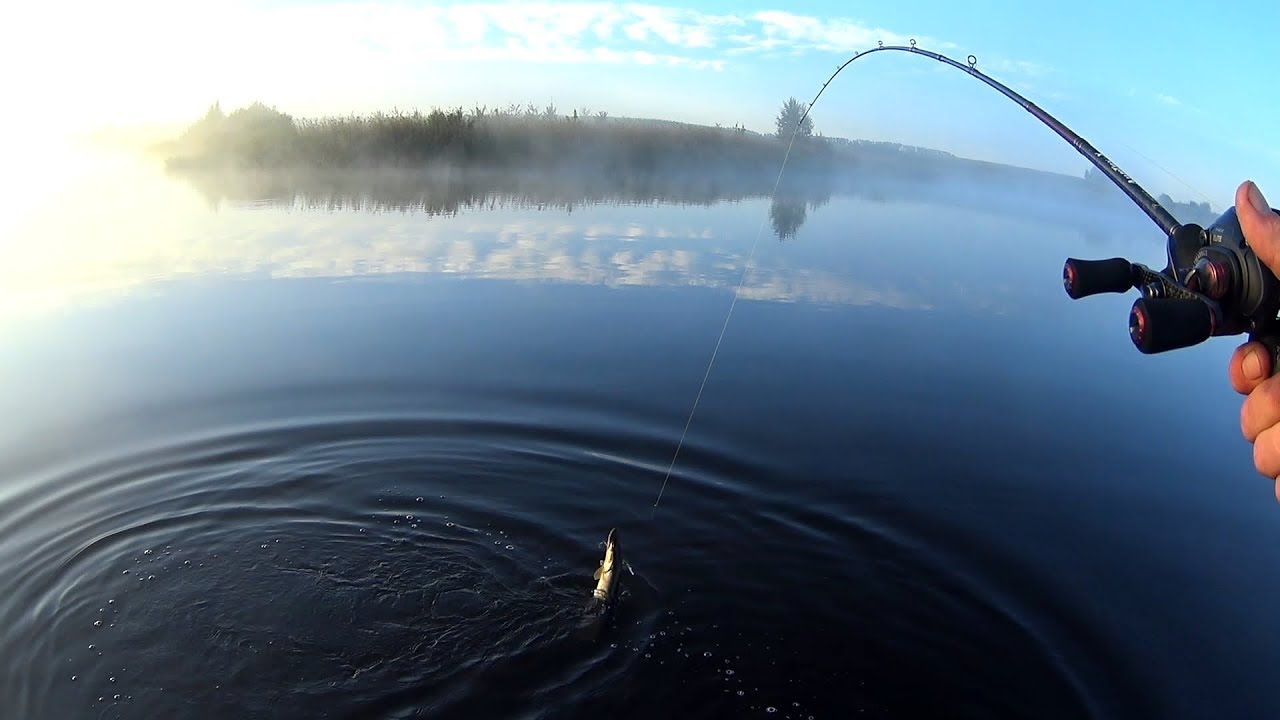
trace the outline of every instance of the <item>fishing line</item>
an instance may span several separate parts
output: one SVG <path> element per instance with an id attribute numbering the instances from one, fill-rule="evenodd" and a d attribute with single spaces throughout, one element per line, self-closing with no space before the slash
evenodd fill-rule
<path id="1" fill-rule="evenodd" d="M 724 338 L 743 286 L 752 269 L 752 264 L 767 218 L 762 218 L 748 255 L 742 274 L 735 290 L 718 337 L 676 448 L 654 503 L 651 518 L 656 514 L 656 510 L 664 493 L 696 412 Z M 771 204 L 774 200 L 782 177 L 799 130 L 808 114 L 808 108 L 794 128 L 769 199 Z"/>
<path id="2" fill-rule="evenodd" d="M 1181 184 L 1186 188 L 1198 196 L 1207 203 L 1211 203 L 1210 198 L 1198 189 L 1177 175 L 1132 146 L 1122 141 L 1117 140 L 1117 142 L 1150 164 L 1163 172 Z"/>
<path id="3" fill-rule="evenodd" d="M 895 51 L 923 55 L 958 69 L 984 82 L 1026 110 L 1070 144 L 1108 178 L 1156 224 L 1170 239 L 1183 227 L 1168 210 L 1109 159 L 1082 137 L 1020 94 L 978 70 L 976 57 L 971 54 L 966 57 L 967 63 L 962 63 L 935 52 L 918 48 L 915 40 L 911 39 L 908 45 L 885 45 L 881 40 L 876 48 L 857 52 L 838 67 L 823 84 L 807 107 L 794 128 L 770 197 L 770 203 L 774 200 L 800 127 L 825 91 L 839 74 L 854 61 L 881 51 Z M 742 288 L 749 273 L 765 222 L 763 217 L 745 265 L 685 425 L 653 506 L 653 517 L 666 488 L 706 386 Z"/>

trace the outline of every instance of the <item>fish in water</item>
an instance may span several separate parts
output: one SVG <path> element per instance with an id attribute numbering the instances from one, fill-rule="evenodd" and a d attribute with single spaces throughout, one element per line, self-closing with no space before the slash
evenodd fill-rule
<path id="1" fill-rule="evenodd" d="M 617 598 L 619 582 L 623 560 L 621 556 L 617 528 L 610 530 L 606 540 L 604 557 L 594 575 L 596 584 L 586 605 L 582 625 L 582 629 L 594 636 L 598 634 Z"/>

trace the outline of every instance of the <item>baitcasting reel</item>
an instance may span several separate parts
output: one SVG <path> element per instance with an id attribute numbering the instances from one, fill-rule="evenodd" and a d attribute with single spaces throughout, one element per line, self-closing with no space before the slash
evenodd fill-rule
<path id="1" fill-rule="evenodd" d="M 1122 293 L 1136 287 L 1143 294 L 1133 305 L 1129 318 L 1130 338 L 1141 352 L 1152 354 L 1196 345 L 1214 336 L 1234 335 L 1249 332 L 1249 339 L 1263 342 L 1272 357 L 1272 373 L 1280 371 L 1280 281 L 1261 261 L 1246 242 L 1233 206 L 1205 230 L 1194 224 L 1178 225 L 1168 234 L 1168 265 L 1160 271 L 1120 258 L 1093 261 L 1068 259 L 1064 265 L 1063 281 L 1067 294 L 1074 299 L 1105 292 Z"/>

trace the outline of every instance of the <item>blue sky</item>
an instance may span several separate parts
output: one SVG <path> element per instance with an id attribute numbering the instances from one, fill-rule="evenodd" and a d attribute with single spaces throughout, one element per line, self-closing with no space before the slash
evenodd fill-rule
<path id="1" fill-rule="evenodd" d="M 1275 142 L 1277 45 L 1280 9 L 1265 3 L 1171 3 L 857 2 L 620 4 L 603 2 L 467 3 L 273 1 L 84 3 L 50 1 L 5 10 L 13 26 L 25 29 L 0 52 L 7 67 L 24 67 L 12 92 L 39 124 L 175 122 L 195 117 L 215 98 L 228 108 L 258 99 L 299 115 L 362 112 L 380 108 L 553 102 L 562 110 L 585 106 L 618 115 L 651 116 L 768 130 L 778 105 L 791 94 L 807 101 L 842 60 L 882 39 L 890 43 L 917 37 L 921 46 L 960 58 L 974 53 L 981 69 L 1025 94 L 1090 140 L 1152 191 L 1227 206 L 1238 181 L 1251 177 L 1280 199 L 1280 145 Z M 963 155 L 1071 173 L 1084 172 L 1085 161 L 1034 119 L 981 83 L 924 58 L 884 52 L 858 61 L 846 70 L 813 110 L 817 129 L 827 134 L 922 144 Z"/>

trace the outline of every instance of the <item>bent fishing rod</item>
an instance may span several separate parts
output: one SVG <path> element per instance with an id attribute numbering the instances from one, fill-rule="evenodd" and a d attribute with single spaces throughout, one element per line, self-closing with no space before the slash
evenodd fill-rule
<path id="1" fill-rule="evenodd" d="M 1121 258 L 1098 260 L 1066 259 L 1063 271 L 1063 286 L 1072 300 L 1103 293 L 1123 293 L 1136 288 L 1140 293 L 1129 314 L 1129 335 L 1140 352 L 1152 354 L 1196 345 L 1212 337 L 1249 333 L 1249 339 L 1261 341 L 1271 354 L 1273 374 L 1280 373 L 1280 282 L 1246 243 L 1234 206 L 1222 213 L 1207 229 L 1193 223 L 1182 224 L 1149 193 L 1086 140 L 1039 107 L 1005 85 L 978 70 L 976 56 L 968 55 L 966 64 L 917 46 L 913 38 L 907 46 L 878 44 L 876 48 L 856 53 L 839 67 L 822 86 L 796 125 L 797 129 L 836 76 L 854 61 L 880 51 L 907 52 L 928 57 L 967 73 L 1006 96 L 1059 135 L 1107 177 L 1157 225 L 1167 238 L 1166 266 L 1159 270 Z"/>
<path id="2" fill-rule="evenodd" d="M 1129 336 L 1139 351 L 1150 354 L 1198 345 L 1211 337 L 1249 333 L 1249 339 L 1263 342 L 1272 359 L 1272 374 L 1280 374 L 1280 282 L 1246 243 L 1234 206 L 1226 210 L 1207 229 L 1193 223 L 1182 224 L 1149 193 L 1086 140 L 1025 97 L 977 69 L 977 57 L 968 55 L 964 64 L 938 53 L 919 48 L 913 38 L 907 46 L 878 44 L 877 48 L 856 52 L 826 80 L 795 125 L 770 199 L 775 195 L 802 123 L 834 79 L 854 61 L 881 51 L 907 52 L 928 57 L 967 73 L 1006 96 L 1059 135 L 1108 178 L 1158 226 L 1167 238 L 1167 263 L 1159 270 L 1121 258 L 1098 260 L 1066 259 L 1062 275 L 1064 288 L 1072 300 L 1103 293 L 1123 293 L 1136 288 L 1141 294 L 1129 313 Z M 655 514 L 685 441 L 752 262 L 764 223 L 750 249 L 745 267 L 691 409 L 653 506 Z"/>

